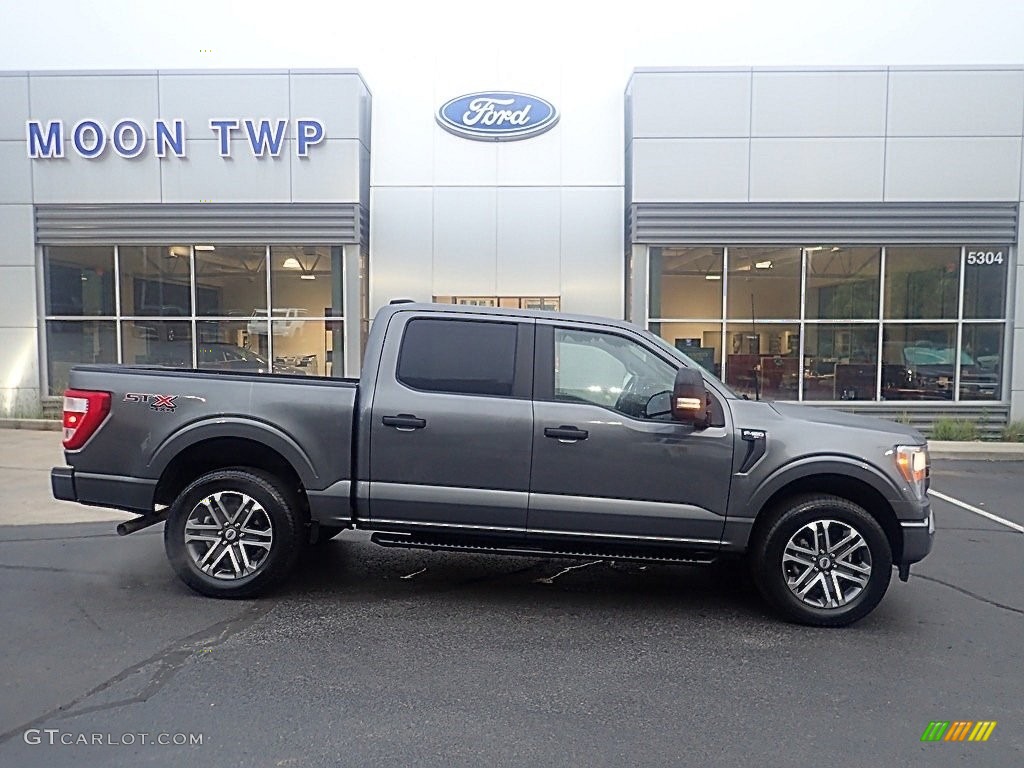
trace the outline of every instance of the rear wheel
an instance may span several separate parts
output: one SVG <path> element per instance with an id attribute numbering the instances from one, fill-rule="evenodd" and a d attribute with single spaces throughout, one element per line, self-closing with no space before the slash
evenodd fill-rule
<path id="1" fill-rule="evenodd" d="M 250 468 L 234 468 L 211 472 L 197 479 L 180 494 L 170 509 L 164 531 L 165 551 L 175 572 L 189 587 L 207 596 L 226 598 L 245 598 L 257 596 L 284 578 L 290 571 L 302 546 L 306 527 L 299 514 L 297 502 L 274 475 Z"/>
<path id="2" fill-rule="evenodd" d="M 814 626 L 845 626 L 863 618 L 875 608 L 885 594 L 891 577 L 892 553 L 887 536 L 877 521 L 861 507 L 845 499 L 828 495 L 811 495 L 792 499 L 774 513 L 774 517 L 753 545 L 751 554 L 754 578 L 760 592 L 777 611 L 791 621 Z"/>

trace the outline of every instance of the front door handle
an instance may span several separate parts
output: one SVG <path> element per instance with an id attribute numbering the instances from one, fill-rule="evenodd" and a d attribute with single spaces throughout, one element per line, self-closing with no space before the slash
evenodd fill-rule
<path id="1" fill-rule="evenodd" d="M 568 425 L 563 425 L 559 427 L 550 427 L 544 429 L 544 435 L 550 438 L 557 439 L 561 442 L 574 442 L 587 439 L 590 432 Z"/>
<path id="2" fill-rule="evenodd" d="M 382 416 L 382 425 L 394 427 L 399 431 L 409 432 L 426 427 L 426 420 L 410 414 L 399 414 L 395 416 Z"/>

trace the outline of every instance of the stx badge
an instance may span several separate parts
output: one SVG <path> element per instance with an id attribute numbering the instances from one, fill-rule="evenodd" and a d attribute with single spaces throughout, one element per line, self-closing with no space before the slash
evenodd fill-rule
<path id="1" fill-rule="evenodd" d="M 148 404 L 152 410 L 162 412 L 173 412 L 177 406 L 177 395 L 148 394 L 142 393 L 127 393 L 124 398 L 124 402 L 128 402 Z"/>

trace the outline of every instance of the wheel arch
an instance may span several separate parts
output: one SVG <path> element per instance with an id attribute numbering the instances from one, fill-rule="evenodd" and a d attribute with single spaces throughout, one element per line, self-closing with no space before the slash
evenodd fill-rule
<path id="1" fill-rule="evenodd" d="M 302 476 L 284 455 L 265 443 L 244 437 L 213 436 L 186 444 L 168 460 L 161 471 L 154 493 L 154 504 L 170 506 L 180 493 L 197 478 L 210 472 L 235 467 L 258 469 L 271 474 L 289 488 L 293 489 L 308 515 L 308 501 Z"/>
<path id="2" fill-rule="evenodd" d="M 775 476 L 759 488 L 751 506 L 756 512 L 749 540 L 753 544 L 765 533 L 773 517 L 773 512 L 789 499 L 810 494 L 824 494 L 843 498 L 865 509 L 881 526 L 890 544 L 894 562 L 898 562 L 902 555 L 903 543 L 902 530 L 894 507 L 889 498 L 895 491 L 887 480 L 868 465 L 838 460 L 808 463 Z"/>

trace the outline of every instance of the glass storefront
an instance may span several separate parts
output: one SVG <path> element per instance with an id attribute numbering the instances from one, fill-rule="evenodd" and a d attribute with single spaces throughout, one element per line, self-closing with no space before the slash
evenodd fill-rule
<path id="1" fill-rule="evenodd" d="M 814 245 L 649 247 L 648 328 L 716 374 L 743 395 L 768 399 L 816 401 L 929 400 L 991 401 L 1003 399 L 1003 356 L 1006 335 L 1008 248 L 963 246 Z"/>
<path id="2" fill-rule="evenodd" d="M 204 244 L 176 244 L 163 246 L 47 247 L 44 252 L 47 367 L 50 394 L 61 394 L 66 387 L 70 367 L 83 363 L 124 363 L 321 376 L 343 375 L 344 324 L 342 248 L 323 246 L 239 246 Z"/>

